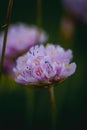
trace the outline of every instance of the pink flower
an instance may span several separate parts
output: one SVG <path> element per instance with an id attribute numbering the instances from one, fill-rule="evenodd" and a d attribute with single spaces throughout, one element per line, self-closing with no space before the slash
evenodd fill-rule
<path id="1" fill-rule="evenodd" d="M 7 39 L 6 50 L 5 56 L 11 58 L 13 58 L 23 53 L 28 50 L 29 50 L 30 47 L 36 44 L 40 44 L 46 42 L 48 37 L 45 32 L 40 30 L 39 32 L 39 29 L 37 27 L 25 25 L 26 24 L 17 24 L 15 25 L 11 25 L 9 28 Z M 4 35 L 5 34 L 1 33 L 0 38 L 0 50 L 2 50 L 3 42 Z"/>
<path id="2" fill-rule="evenodd" d="M 51 44 L 45 47 L 43 45 L 37 46 L 32 47 L 25 55 L 18 58 L 16 64 L 16 65 L 13 70 L 15 75 L 15 78 L 16 82 L 27 85 L 38 85 L 40 86 L 42 84 L 48 85 L 53 83 L 54 82 L 58 82 L 58 83 L 64 79 L 68 77 L 74 73 L 76 69 L 76 64 L 74 63 L 70 63 L 73 56 L 72 55 L 72 51 L 70 50 L 65 51 L 63 48 L 58 45 L 55 45 L 57 46 Z"/>
<path id="3" fill-rule="evenodd" d="M 68 13 L 75 14 L 73 15 L 77 17 L 75 18 L 78 18 L 85 22 L 87 22 L 87 0 L 62 0 L 63 2 L 63 4 L 65 8 Z"/>

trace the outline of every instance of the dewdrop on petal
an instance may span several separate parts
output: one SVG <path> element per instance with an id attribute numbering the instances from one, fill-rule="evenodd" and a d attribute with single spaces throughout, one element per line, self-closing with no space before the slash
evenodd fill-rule
<path id="1" fill-rule="evenodd" d="M 15 79 L 16 82 L 22 84 L 33 87 L 38 87 L 42 88 L 48 86 L 48 88 L 51 84 L 55 83 L 58 83 L 65 79 L 74 73 L 76 69 L 76 63 L 71 63 L 72 56 L 73 58 L 72 51 L 70 49 L 66 51 L 60 46 L 58 45 L 54 45 L 50 44 L 49 46 L 37 45 L 31 48 L 25 55 L 18 58 L 16 62 L 16 66 L 13 68 Z"/>

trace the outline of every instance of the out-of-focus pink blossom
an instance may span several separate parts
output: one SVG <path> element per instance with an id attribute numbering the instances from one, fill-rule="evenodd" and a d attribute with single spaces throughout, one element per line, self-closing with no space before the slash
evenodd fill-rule
<path id="1" fill-rule="evenodd" d="M 62 0 L 62 2 L 65 8 L 68 13 L 72 13 L 75 17 L 76 15 L 76 18 L 80 19 L 85 22 L 87 23 L 87 0 Z"/>
<path id="2" fill-rule="evenodd" d="M 9 27 L 7 39 L 6 48 L 5 56 L 9 58 L 13 58 L 19 55 L 28 50 L 29 50 L 30 47 L 36 44 L 40 44 L 46 42 L 48 37 L 46 33 L 44 31 L 40 30 L 36 27 L 34 26 L 30 26 L 23 24 L 14 24 L 16 25 L 12 25 Z M 2 50 L 3 43 L 4 33 L 1 33 L 0 38 L 0 50 Z"/>

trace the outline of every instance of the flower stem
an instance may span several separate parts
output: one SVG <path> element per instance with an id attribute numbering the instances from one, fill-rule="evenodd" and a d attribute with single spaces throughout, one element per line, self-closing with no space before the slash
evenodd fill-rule
<path id="1" fill-rule="evenodd" d="M 42 22 L 42 18 L 41 13 L 42 15 L 42 8 L 41 10 L 42 6 L 41 7 L 42 1 L 41 0 L 37 0 L 37 25 L 40 29 Z"/>
<path id="2" fill-rule="evenodd" d="M 56 112 L 55 99 L 53 87 L 52 85 L 49 89 L 51 99 L 51 103 L 52 113 L 52 130 L 56 129 L 55 128 L 55 122 L 56 116 Z"/>
<path id="3" fill-rule="evenodd" d="M 5 52 L 6 46 L 7 36 L 8 32 L 8 28 L 10 24 L 11 11 L 12 11 L 13 0 L 9 0 L 8 8 L 7 11 L 6 22 L 5 27 L 6 27 L 4 32 L 4 36 L 3 45 L 1 58 L 0 71 L 0 76 L 1 78 L 3 68 L 4 60 Z"/>

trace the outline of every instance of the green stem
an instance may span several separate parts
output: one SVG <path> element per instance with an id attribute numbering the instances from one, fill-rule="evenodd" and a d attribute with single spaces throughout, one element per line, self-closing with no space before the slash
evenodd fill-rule
<path id="1" fill-rule="evenodd" d="M 51 99 L 51 103 L 52 113 L 52 130 L 56 129 L 55 128 L 55 122 L 56 116 L 56 112 L 55 99 L 53 86 L 52 85 L 49 89 Z"/>
<path id="2" fill-rule="evenodd" d="M 6 22 L 6 26 L 5 30 L 4 35 L 3 45 L 1 58 L 0 71 L 0 76 L 1 78 L 3 68 L 4 60 L 5 52 L 6 46 L 7 36 L 8 32 L 8 28 L 10 24 L 11 11 L 12 11 L 13 0 L 9 0 L 8 8 L 7 11 Z"/>
<path id="3" fill-rule="evenodd" d="M 40 29 L 41 26 L 42 20 L 42 5 L 41 7 L 42 1 L 41 0 L 37 0 L 37 25 Z"/>

